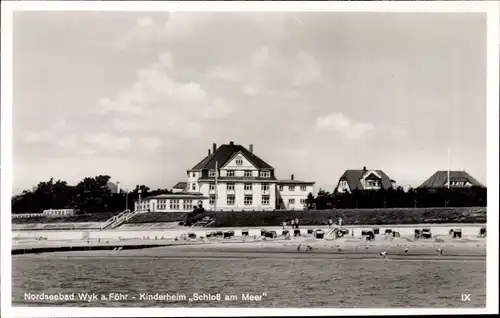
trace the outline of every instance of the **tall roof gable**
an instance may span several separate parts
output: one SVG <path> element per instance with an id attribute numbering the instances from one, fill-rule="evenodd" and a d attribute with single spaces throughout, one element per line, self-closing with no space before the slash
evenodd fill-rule
<path id="1" fill-rule="evenodd" d="M 393 180 L 384 172 L 381 170 L 370 170 L 361 169 L 357 170 L 346 170 L 339 180 L 343 180 L 347 181 L 350 190 L 359 189 L 364 189 L 361 183 L 361 179 L 367 174 L 370 174 L 370 172 L 376 172 L 380 176 L 383 188 L 387 189 L 392 188 L 392 184 Z"/>
<path id="2" fill-rule="evenodd" d="M 231 160 L 237 153 L 241 153 L 255 168 L 260 169 L 275 169 L 270 165 L 241 145 L 237 145 L 231 142 L 232 143 L 220 145 L 215 151 L 215 152 L 206 157 L 190 170 L 194 170 L 215 169 L 215 163 L 217 162 L 219 168 L 223 166 Z"/>

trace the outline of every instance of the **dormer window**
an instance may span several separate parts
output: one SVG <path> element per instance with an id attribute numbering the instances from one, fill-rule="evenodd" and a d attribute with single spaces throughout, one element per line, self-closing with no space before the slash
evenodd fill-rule
<path id="1" fill-rule="evenodd" d="M 215 177 L 215 170 L 209 170 L 209 177 Z"/>
<path id="2" fill-rule="evenodd" d="M 377 180 L 366 180 L 366 186 L 369 187 L 379 187 L 380 185 L 379 181 Z"/>
<path id="3" fill-rule="evenodd" d="M 260 172 L 260 176 L 262 177 L 266 177 L 267 178 L 271 176 L 271 172 L 268 170 L 263 170 Z"/>
<path id="4" fill-rule="evenodd" d="M 235 162 L 237 166 L 238 165 L 243 165 L 243 159 L 240 157 L 238 157 Z"/>

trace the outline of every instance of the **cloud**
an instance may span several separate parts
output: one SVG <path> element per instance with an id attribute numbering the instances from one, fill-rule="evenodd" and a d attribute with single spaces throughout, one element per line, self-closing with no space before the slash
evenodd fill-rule
<path id="1" fill-rule="evenodd" d="M 143 131 L 152 132 L 161 132 L 176 135 L 195 137 L 201 134 L 206 121 L 210 119 L 226 118 L 232 113 L 233 107 L 227 100 L 210 92 L 192 77 L 187 81 L 176 77 L 176 67 L 173 56 L 169 53 L 162 53 L 157 60 L 148 67 L 138 70 L 135 81 L 129 87 L 122 90 L 115 99 L 107 98 L 102 98 L 98 104 L 99 114 L 104 115 L 112 112 L 114 117 L 111 121 L 112 128 L 120 132 Z M 198 75 L 203 78 L 203 73 Z"/>
<path id="2" fill-rule="evenodd" d="M 156 137 L 145 137 L 140 140 L 142 147 L 151 152 L 155 152 L 162 143 L 161 139 L 160 139 Z"/>
<path id="3" fill-rule="evenodd" d="M 24 141 L 28 143 L 43 142 L 49 142 L 52 140 L 53 136 L 52 132 L 48 130 L 44 130 L 36 131 L 28 130 L 23 133 L 23 137 Z"/>
<path id="4" fill-rule="evenodd" d="M 392 126 L 378 125 L 368 122 L 356 122 L 342 113 L 333 113 L 317 118 L 316 123 L 317 128 L 324 131 L 334 131 L 338 132 L 348 139 L 357 139 L 366 137 L 373 133 L 384 134 L 385 136 L 404 137 L 407 135 L 407 131 L 400 127 Z"/>
<path id="5" fill-rule="evenodd" d="M 321 79 L 322 72 L 321 68 L 314 57 L 310 53 L 301 51 L 297 54 L 296 61 L 296 65 L 294 73 L 292 78 L 292 82 L 294 86 L 299 86 L 310 85 Z"/>
<path id="6" fill-rule="evenodd" d="M 92 133 L 83 135 L 83 142 L 87 143 L 99 149 L 110 151 L 125 151 L 131 149 L 131 143 L 129 138 L 125 136 L 114 136 L 107 133 Z"/>
<path id="7" fill-rule="evenodd" d="M 345 115 L 341 113 L 334 113 L 321 117 L 317 118 L 316 123 L 317 127 L 322 130 L 329 131 L 334 131 L 338 132 L 347 138 L 351 139 L 355 139 L 365 137 L 368 133 L 373 132 L 376 128 L 374 124 L 366 122 L 355 122 L 351 119 Z"/>

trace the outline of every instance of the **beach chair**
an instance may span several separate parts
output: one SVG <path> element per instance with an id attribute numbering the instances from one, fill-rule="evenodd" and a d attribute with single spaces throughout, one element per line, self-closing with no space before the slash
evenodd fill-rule
<path id="1" fill-rule="evenodd" d="M 456 238 L 461 238 L 462 236 L 462 230 L 460 229 L 454 229 L 453 232 L 453 236 L 451 237 Z"/>
<path id="2" fill-rule="evenodd" d="M 315 238 L 318 239 L 323 239 L 325 234 L 323 230 L 316 230 L 315 233 Z"/>
<path id="3" fill-rule="evenodd" d="M 295 229 L 294 232 L 294 236 L 296 237 L 297 236 L 301 236 L 300 231 L 299 229 Z"/>
<path id="4" fill-rule="evenodd" d="M 400 233 L 396 231 L 394 231 L 393 233 L 392 231 L 393 237 L 400 237 Z"/>
<path id="5" fill-rule="evenodd" d="M 268 238 L 274 239 L 277 238 L 277 234 L 276 231 L 268 231 L 267 233 L 266 231 L 265 237 Z"/>
<path id="6" fill-rule="evenodd" d="M 421 237 L 421 230 L 419 229 L 415 229 L 414 232 L 414 238 L 416 239 L 420 239 Z"/>
<path id="7" fill-rule="evenodd" d="M 309 235 L 314 233 L 314 230 L 312 229 L 308 229 L 307 232 L 308 236 Z"/>
<path id="8" fill-rule="evenodd" d="M 261 236 L 265 236 L 264 237 L 266 236 L 267 230 L 263 229 L 261 231 Z"/>
<path id="9" fill-rule="evenodd" d="M 479 237 L 486 237 L 486 228 L 481 228 L 479 232 Z"/>
<path id="10" fill-rule="evenodd" d="M 374 235 L 379 235 L 380 233 L 380 229 L 378 228 L 373 228 L 373 231 Z"/>
<path id="11" fill-rule="evenodd" d="M 385 235 L 391 235 L 393 231 L 391 230 L 393 229 L 386 229 L 384 232 Z"/>
<path id="12" fill-rule="evenodd" d="M 362 236 L 366 236 L 367 235 L 367 231 L 366 230 L 362 230 L 361 234 Z"/>
<path id="13" fill-rule="evenodd" d="M 432 234 L 430 228 L 425 228 L 427 229 L 422 229 L 421 237 L 425 239 L 430 239 L 432 238 Z"/>
<path id="14" fill-rule="evenodd" d="M 242 236 L 249 236 L 249 230 L 248 229 L 246 230 L 242 230 Z"/>
<path id="15" fill-rule="evenodd" d="M 288 230 L 283 230 L 282 233 L 283 236 L 285 236 L 290 233 L 289 232 Z"/>

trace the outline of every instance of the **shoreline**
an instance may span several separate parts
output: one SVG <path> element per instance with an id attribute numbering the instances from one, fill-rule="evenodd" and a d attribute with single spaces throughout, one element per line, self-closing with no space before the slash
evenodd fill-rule
<path id="1" fill-rule="evenodd" d="M 169 240 L 147 243 L 141 240 L 120 241 L 114 241 L 110 243 L 102 243 L 100 248 L 93 249 L 82 242 L 78 251 L 70 250 L 71 242 L 57 242 L 59 247 L 63 247 L 66 251 L 54 251 L 42 254 L 48 257 L 156 257 L 176 257 L 229 258 L 233 257 L 242 258 L 265 258 L 274 257 L 303 258 L 381 258 L 380 253 L 386 252 L 388 258 L 397 258 L 410 259 L 416 257 L 434 259 L 486 259 L 486 239 L 482 238 L 472 239 L 468 238 L 456 239 L 435 237 L 429 240 L 414 240 L 404 237 L 395 238 L 381 235 L 373 241 L 367 241 L 360 237 L 341 238 L 332 240 L 307 237 L 293 238 L 289 240 L 281 238 L 270 240 L 242 238 L 237 237 L 229 239 L 182 240 L 178 241 Z M 31 248 L 36 248 L 38 244 L 20 243 L 16 248 L 25 248 L 21 245 L 29 244 Z M 38 253 L 30 255 L 43 255 Z"/>

